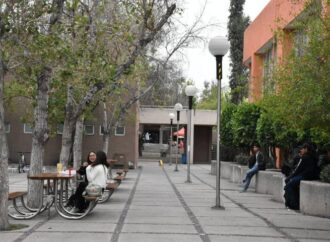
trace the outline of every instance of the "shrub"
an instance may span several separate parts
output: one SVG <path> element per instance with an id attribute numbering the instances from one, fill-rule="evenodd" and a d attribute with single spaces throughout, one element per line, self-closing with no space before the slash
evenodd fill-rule
<path id="1" fill-rule="evenodd" d="M 247 165 L 248 163 L 249 157 L 251 156 L 242 153 L 240 154 L 235 156 L 234 161 L 235 162 L 236 162 L 241 165 Z"/>
<path id="2" fill-rule="evenodd" d="M 321 181 L 325 182 L 330 183 L 330 165 L 326 165 L 328 166 L 325 166 L 322 170 L 320 174 L 320 177 Z"/>
<path id="3" fill-rule="evenodd" d="M 260 116 L 261 110 L 257 105 L 250 103 L 241 103 L 237 108 L 232 117 L 233 141 L 236 146 L 244 148 L 249 148 L 257 140 L 256 129 L 257 122 Z"/>

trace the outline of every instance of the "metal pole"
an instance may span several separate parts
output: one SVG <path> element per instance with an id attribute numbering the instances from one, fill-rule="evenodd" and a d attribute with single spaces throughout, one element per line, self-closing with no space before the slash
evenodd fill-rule
<path id="1" fill-rule="evenodd" d="M 223 209 L 225 208 L 221 205 L 220 194 L 220 177 L 221 173 L 220 152 L 220 129 L 221 121 L 220 123 L 221 117 L 221 89 L 222 69 L 222 56 L 216 56 L 217 76 L 218 83 L 217 94 L 217 158 L 217 162 L 216 183 L 216 204 L 214 208 L 217 209 Z"/>
<path id="2" fill-rule="evenodd" d="M 191 183 L 190 172 L 190 165 L 192 156 L 191 153 L 193 149 L 192 148 L 192 136 L 191 138 L 192 134 L 192 98 L 194 97 L 190 96 L 189 97 L 189 101 L 188 118 L 187 136 L 187 181 L 185 182 L 190 183 Z"/>
<path id="3" fill-rule="evenodd" d="M 179 125 L 180 115 L 180 111 L 177 111 L 177 129 L 176 144 L 177 149 L 176 156 L 176 163 L 175 170 L 173 171 L 178 171 L 178 160 L 179 150 L 178 137 Z"/>
<path id="4" fill-rule="evenodd" d="M 170 143 L 169 141 L 170 148 L 169 146 L 170 150 L 170 160 L 169 164 L 171 167 L 172 163 L 172 139 L 173 141 L 172 136 L 172 129 L 173 119 L 170 119 L 171 123 L 170 121 Z"/>

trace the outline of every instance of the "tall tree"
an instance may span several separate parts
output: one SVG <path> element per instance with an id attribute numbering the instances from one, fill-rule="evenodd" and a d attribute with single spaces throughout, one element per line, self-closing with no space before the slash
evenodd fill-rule
<path id="1" fill-rule="evenodd" d="M 88 108 L 90 104 L 101 91 L 106 88 L 110 90 L 122 87 L 121 79 L 126 74 L 130 72 L 130 68 L 133 66 L 137 59 L 146 49 L 149 44 L 153 41 L 164 26 L 168 23 L 176 8 L 175 4 L 168 1 L 150 1 L 144 0 L 140 2 L 122 1 L 126 4 L 124 11 L 128 11 L 129 14 L 125 26 L 128 26 L 126 30 L 118 31 L 118 34 L 124 34 L 125 40 L 120 41 L 125 44 L 119 45 L 114 47 L 120 47 L 122 50 L 127 52 L 122 54 L 113 64 L 99 58 L 95 60 L 100 66 L 94 70 L 97 75 L 96 77 L 89 74 L 85 79 L 92 79 L 91 85 L 82 96 L 75 100 L 73 84 L 68 86 L 68 92 L 64 125 L 62 139 L 62 146 L 60 156 L 60 160 L 63 164 L 67 165 L 69 158 L 70 152 L 73 142 L 73 132 L 77 120 L 84 111 Z M 88 28 L 90 31 L 90 26 L 95 26 L 97 31 L 97 27 L 95 23 L 97 15 L 92 13 L 98 9 L 86 5 L 86 11 L 89 17 Z M 108 31 L 97 32 L 103 38 L 105 34 L 110 34 L 109 39 L 113 39 L 113 34 Z M 102 68 L 109 68 L 111 73 L 106 73 L 102 72 Z M 88 46 L 91 49 L 95 48 L 94 44 Z M 105 37 L 102 44 L 107 43 Z M 92 6 L 97 6 L 95 2 Z M 104 21 L 99 19 L 102 24 Z M 100 71 L 103 75 L 99 76 Z M 93 30 L 91 36 L 95 33 Z M 131 21 L 134 19 L 135 24 Z M 94 58 L 89 61 L 94 61 Z M 104 61 L 106 65 L 102 64 Z M 130 23 L 129 27 L 127 23 Z M 101 44 L 101 42 L 96 42 Z"/>
<path id="2" fill-rule="evenodd" d="M 247 85 L 248 81 L 247 68 L 243 64 L 243 46 L 244 30 L 248 27 L 249 23 L 249 17 L 244 16 L 243 11 L 243 7 L 246 0 L 230 0 L 230 12 L 228 24 L 228 37 L 230 44 L 230 57 L 231 61 L 230 65 L 231 69 L 230 79 L 231 97 L 231 101 L 236 104 L 240 103 L 247 94 Z"/>
<path id="3" fill-rule="evenodd" d="M 4 62 L 2 58 L 2 51 L 0 48 L 0 231 L 8 228 L 9 226 L 7 210 L 8 204 L 9 181 L 8 172 L 8 147 L 6 135 L 5 131 L 4 112 L 4 89 L 5 67 Z M 0 36 L 1 34 L 3 25 L 2 19 L 0 16 Z M 0 37 L 1 40 L 1 35 Z"/>

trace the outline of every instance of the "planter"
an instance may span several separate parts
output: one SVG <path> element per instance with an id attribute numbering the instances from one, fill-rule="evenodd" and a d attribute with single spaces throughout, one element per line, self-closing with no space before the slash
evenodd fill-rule
<path id="1" fill-rule="evenodd" d="M 302 181 L 300 185 L 300 208 L 301 212 L 309 215 L 313 215 L 330 218 L 330 184 L 317 181 Z"/>

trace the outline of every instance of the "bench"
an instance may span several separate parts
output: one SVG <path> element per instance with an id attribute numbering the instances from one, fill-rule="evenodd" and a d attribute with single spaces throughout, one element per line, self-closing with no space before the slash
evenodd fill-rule
<path id="1" fill-rule="evenodd" d="M 114 180 L 118 182 L 119 184 L 123 181 L 121 180 L 124 180 L 125 177 L 123 175 L 119 175 L 115 177 Z"/>
<path id="2" fill-rule="evenodd" d="M 13 192 L 9 193 L 8 198 L 8 200 L 14 200 L 18 198 L 21 198 L 27 194 L 27 192 L 25 191 L 16 191 L 18 192 Z"/>
<path id="3" fill-rule="evenodd" d="M 30 208 L 25 204 L 24 200 L 24 196 L 27 195 L 27 191 L 15 191 L 17 192 L 12 192 L 8 194 L 8 201 L 12 201 L 13 207 L 15 211 L 14 212 L 10 211 L 10 207 L 8 207 L 8 216 L 14 219 L 23 220 L 31 219 L 41 212 L 42 212 L 47 208 L 41 203 L 39 207 L 39 208 L 34 209 Z M 20 199 L 21 203 L 21 204 L 20 208 L 17 204 L 17 199 Z"/>
<path id="4" fill-rule="evenodd" d="M 118 188 L 119 184 L 118 182 L 109 182 L 108 184 L 107 182 L 106 188 L 103 193 L 101 199 L 97 202 L 99 203 L 103 203 L 107 202 L 116 189 Z"/>

